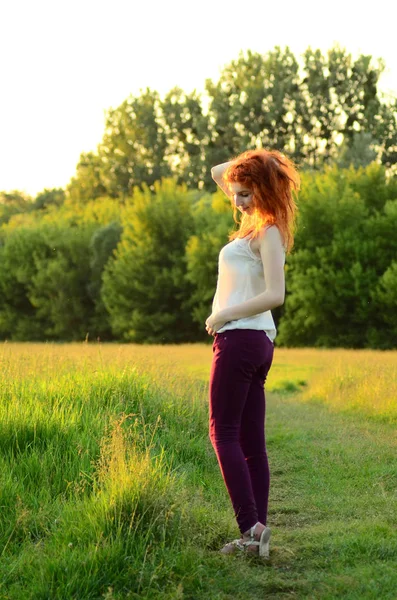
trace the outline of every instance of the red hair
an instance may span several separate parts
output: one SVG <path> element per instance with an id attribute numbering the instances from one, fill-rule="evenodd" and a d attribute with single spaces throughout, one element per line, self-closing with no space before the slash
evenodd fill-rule
<path id="1" fill-rule="evenodd" d="M 253 215 L 243 214 L 239 230 L 229 234 L 229 240 L 245 237 L 250 234 L 252 238 L 256 238 L 264 225 L 276 225 L 280 231 L 286 251 L 289 253 L 293 246 L 296 213 L 298 209 L 293 197 L 293 192 L 297 192 L 300 188 L 300 177 L 292 160 L 275 150 L 258 149 L 246 151 L 235 158 L 224 173 L 222 178 L 226 186 L 235 182 L 245 186 L 251 190 L 253 195 Z M 235 223 L 240 224 L 236 217 L 238 210 L 233 203 L 233 216 Z"/>

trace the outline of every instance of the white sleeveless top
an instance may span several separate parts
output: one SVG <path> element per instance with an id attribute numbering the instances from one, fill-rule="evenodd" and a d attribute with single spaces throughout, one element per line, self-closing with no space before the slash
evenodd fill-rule
<path id="1" fill-rule="evenodd" d="M 212 305 L 212 312 L 215 313 L 226 308 L 242 303 L 262 293 L 266 290 L 262 260 L 252 250 L 250 246 L 250 238 L 236 238 L 224 246 L 219 253 L 217 286 Z M 218 333 L 232 329 L 245 329 L 264 330 L 272 342 L 275 339 L 277 332 L 273 318 L 270 310 L 258 314 L 230 321 L 219 329 Z M 284 263 L 285 261 L 285 249 L 284 251 Z"/>

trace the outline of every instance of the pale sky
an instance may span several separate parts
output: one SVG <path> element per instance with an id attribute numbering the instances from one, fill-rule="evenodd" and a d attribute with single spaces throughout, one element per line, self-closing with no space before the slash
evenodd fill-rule
<path id="1" fill-rule="evenodd" d="M 0 191 L 20 190 L 34 196 L 45 188 L 64 187 L 74 174 L 81 152 L 95 151 L 103 136 L 106 110 L 117 107 L 131 94 L 136 95 L 148 86 L 162 95 L 177 85 L 186 91 L 203 91 L 206 77 L 216 81 L 223 67 L 247 49 L 265 54 L 276 46 L 289 46 L 297 59 L 310 46 L 325 53 L 337 42 L 356 58 L 361 53 L 386 60 L 386 70 L 380 81 L 380 91 L 397 96 L 397 53 L 395 49 L 394 0 L 379 0 L 371 7 L 355 0 L 334 0 L 325 4 L 312 0 L 273 2 L 250 0 L 239 2 L 220 0 L 193 2 L 178 0 L 108 0 L 4 0 L 0 5 Z"/>

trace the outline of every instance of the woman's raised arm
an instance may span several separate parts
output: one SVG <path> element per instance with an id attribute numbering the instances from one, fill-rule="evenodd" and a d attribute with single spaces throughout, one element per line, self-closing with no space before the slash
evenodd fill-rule
<path id="1" fill-rule="evenodd" d="M 230 162 L 223 163 L 215 166 L 211 168 L 211 175 L 213 179 L 216 183 L 224 192 L 231 199 L 231 193 L 229 189 L 225 184 L 222 179 L 223 174 L 233 161 L 228 161 Z"/>

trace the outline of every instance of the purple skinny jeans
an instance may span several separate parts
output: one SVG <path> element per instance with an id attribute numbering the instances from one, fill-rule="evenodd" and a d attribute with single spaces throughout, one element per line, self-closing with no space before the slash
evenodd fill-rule
<path id="1" fill-rule="evenodd" d="M 258 522 L 266 524 L 267 518 L 270 478 L 269 467 L 265 441 L 265 399 L 264 384 L 272 363 L 274 351 L 274 344 L 263 330 L 235 329 L 215 334 L 209 386 L 209 436 L 217 457 L 223 478 L 231 500 L 240 532 L 244 533 Z"/>

